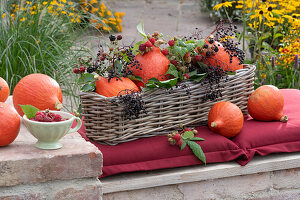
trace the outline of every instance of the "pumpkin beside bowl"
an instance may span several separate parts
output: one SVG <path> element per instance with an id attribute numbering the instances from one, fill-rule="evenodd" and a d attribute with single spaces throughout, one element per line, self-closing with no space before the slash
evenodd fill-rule
<path id="1" fill-rule="evenodd" d="M 50 111 L 56 114 L 58 114 L 62 116 L 62 118 L 66 119 L 66 120 L 58 122 L 43 122 L 35 121 L 28 119 L 26 115 L 23 116 L 23 120 L 26 127 L 31 134 L 38 140 L 35 145 L 35 147 L 42 149 L 58 149 L 62 147 L 62 144 L 58 141 L 68 133 L 72 133 L 75 132 L 79 130 L 82 124 L 80 118 L 73 116 L 73 115 L 66 112 L 60 111 Z M 74 120 L 76 120 L 77 124 L 76 128 L 71 129 Z"/>

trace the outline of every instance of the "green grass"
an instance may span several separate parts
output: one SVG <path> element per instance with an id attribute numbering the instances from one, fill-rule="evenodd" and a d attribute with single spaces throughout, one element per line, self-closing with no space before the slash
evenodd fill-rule
<path id="1" fill-rule="evenodd" d="M 10 11 L 0 5 L 0 11 L 2 11 L 0 18 L 0 76 L 4 78 L 8 83 L 12 94 L 15 86 L 21 78 L 32 73 L 41 73 L 46 74 L 57 80 L 63 91 L 64 96 L 68 96 L 73 103 L 78 104 L 78 99 L 77 94 L 79 90 L 76 84 L 76 78 L 72 71 L 78 58 L 84 55 L 90 55 L 90 51 L 81 44 L 81 47 L 77 46 L 75 42 L 86 30 L 89 26 L 82 27 L 70 21 L 71 18 L 65 15 L 54 16 L 47 12 L 47 7 L 32 15 L 30 10 L 16 12 L 16 20 L 9 16 Z M 1 17 L 3 13 L 7 13 L 7 16 L 3 18 Z M 72 104 L 71 109 L 74 109 L 74 104 Z M 40 1 L 36 1 L 38 6 Z"/>

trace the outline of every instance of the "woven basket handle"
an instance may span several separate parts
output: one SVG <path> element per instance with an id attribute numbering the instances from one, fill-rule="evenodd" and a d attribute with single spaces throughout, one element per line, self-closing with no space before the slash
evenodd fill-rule
<path id="1" fill-rule="evenodd" d="M 71 133 L 76 132 L 81 128 L 82 122 L 80 118 L 76 117 L 73 118 L 75 119 L 77 123 L 76 127 L 75 127 L 71 129 L 70 129 L 68 133 Z"/>

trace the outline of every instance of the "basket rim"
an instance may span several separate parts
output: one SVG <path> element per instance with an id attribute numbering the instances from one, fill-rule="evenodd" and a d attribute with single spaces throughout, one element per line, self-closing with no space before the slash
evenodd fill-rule
<path id="1" fill-rule="evenodd" d="M 229 78 L 232 78 L 238 76 L 242 76 L 247 73 L 252 73 L 250 72 L 255 71 L 256 67 L 255 65 L 251 64 L 243 64 L 243 69 L 236 70 L 237 73 L 233 75 L 229 75 Z M 105 99 L 109 101 L 113 100 L 117 98 L 117 96 L 110 97 L 106 97 L 95 92 L 84 92 L 80 91 L 79 96 L 89 95 L 93 95 L 102 99 Z M 158 91 L 154 89 L 154 90 L 143 92 L 141 91 L 140 93 L 141 95 L 150 94 L 156 91 Z M 196 83 L 192 81 L 186 81 L 182 83 L 186 83 L 199 84 L 201 83 Z M 159 87 L 158 89 L 160 89 Z M 174 87 L 173 89 L 175 89 Z"/>

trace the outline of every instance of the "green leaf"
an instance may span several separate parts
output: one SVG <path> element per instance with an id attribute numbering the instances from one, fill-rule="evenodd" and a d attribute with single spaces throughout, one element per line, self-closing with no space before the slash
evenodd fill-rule
<path id="1" fill-rule="evenodd" d="M 183 144 L 181 145 L 180 150 L 181 151 L 185 148 L 187 143 L 186 140 L 183 140 Z"/>
<path id="2" fill-rule="evenodd" d="M 186 46 L 189 52 L 193 52 L 195 50 L 196 46 L 195 44 L 187 44 Z"/>
<path id="3" fill-rule="evenodd" d="M 204 152 L 203 152 L 201 147 L 196 142 L 192 141 L 187 141 L 188 146 L 189 146 L 196 157 L 200 160 L 206 165 L 206 158 Z"/>
<path id="4" fill-rule="evenodd" d="M 146 88 L 159 88 L 159 87 L 155 82 L 151 82 L 146 84 Z"/>
<path id="5" fill-rule="evenodd" d="M 206 73 L 198 74 L 196 72 L 196 75 L 193 71 L 193 73 L 190 73 L 190 75 L 189 79 L 195 81 L 196 82 L 200 82 L 206 75 Z"/>
<path id="6" fill-rule="evenodd" d="M 172 64 L 170 64 L 168 71 L 167 70 L 166 74 L 169 74 L 175 77 L 176 78 L 178 78 L 178 72 L 176 67 Z"/>
<path id="7" fill-rule="evenodd" d="M 88 83 L 86 84 L 81 87 L 81 90 L 85 92 L 90 92 L 95 90 L 95 83 Z"/>
<path id="8" fill-rule="evenodd" d="M 31 105 L 20 105 L 21 108 L 24 113 L 27 117 L 28 119 L 33 118 L 34 118 L 36 114 L 39 110 L 39 109 Z"/>
<path id="9" fill-rule="evenodd" d="M 235 75 L 237 73 L 228 71 L 227 74 L 230 75 Z"/>
<path id="10" fill-rule="evenodd" d="M 204 40 L 198 40 L 197 43 L 198 47 L 200 47 L 201 48 L 204 44 L 205 43 Z"/>
<path id="11" fill-rule="evenodd" d="M 139 76 L 131 75 L 126 77 L 133 81 L 139 81 L 143 82 L 143 79 Z"/>
<path id="12" fill-rule="evenodd" d="M 274 40 L 279 37 L 282 37 L 284 35 L 280 33 L 276 33 L 273 38 Z"/>
<path id="13" fill-rule="evenodd" d="M 186 47 L 186 44 L 180 39 L 176 40 L 178 41 L 178 45 L 182 47 Z"/>
<path id="14" fill-rule="evenodd" d="M 191 131 L 186 131 L 182 134 L 182 138 L 185 139 L 190 139 L 194 138 L 194 133 Z"/>
<path id="15" fill-rule="evenodd" d="M 175 53 L 180 55 L 181 57 L 185 57 L 184 56 L 186 53 L 187 52 L 187 48 L 183 47 L 175 46 L 174 49 Z"/>
<path id="16" fill-rule="evenodd" d="M 84 73 L 86 74 L 82 74 L 79 79 L 79 84 L 84 84 L 90 82 L 94 82 L 95 80 L 94 79 L 94 75 L 89 73 Z"/>
<path id="17" fill-rule="evenodd" d="M 137 29 L 140 34 L 145 38 L 147 37 L 145 32 L 144 31 L 144 25 L 142 20 L 137 26 Z"/>
<path id="18" fill-rule="evenodd" d="M 149 78 L 147 82 L 158 82 L 160 81 L 156 78 L 150 78 L 150 80 Z"/>
<path id="19" fill-rule="evenodd" d="M 205 139 L 197 137 L 194 137 L 189 140 L 198 141 L 204 141 Z"/>
<path id="20" fill-rule="evenodd" d="M 169 89 L 175 86 L 178 80 L 177 78 L 173 78 L 175 79 L 171 79 L 164 81 L 160 81 L 158 84 L 160 85 L 158 86 L 166 89 Z"/>
<path id="21" fill-rule="evenodd" d="M 139 46 L 140 44 L 144 43 L 144 41 L 140 41 L 136 43 L 135 43 L 132 50 L 133 50 L 134 55 L 137 55 L 138 54 Z"/>

